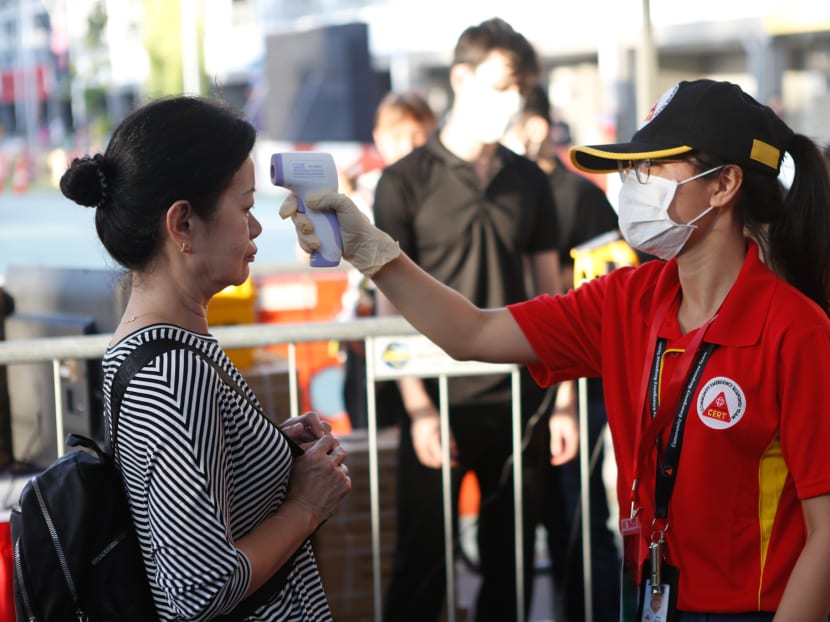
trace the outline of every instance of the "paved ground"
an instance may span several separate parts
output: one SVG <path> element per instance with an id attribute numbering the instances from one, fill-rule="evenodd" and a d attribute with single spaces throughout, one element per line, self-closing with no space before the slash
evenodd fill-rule
<path id="1" fill-rule="evenodd" d="M 528 618 L 529 622 L 554 622 L 550 577 L 546 570 L 549 564 L 548 558 L 544 545 L 544 529 L 540 527 L 537 533 L 537 547 L 536 560 L 537 574 L 534 585 L 533 598 Z M 479 584 L 479 578 L 464 562 L 460 561 L 456 565 L 456 583 L 457 605 L 471 613 L 475 597 L 477 593 Z M 468 551 L 474 551 L 475 531 L 464 525 L 465 520 L 474 520 L 467 517 L 461 517 L 460 533 L 467 540 L 462 546 Z"/>

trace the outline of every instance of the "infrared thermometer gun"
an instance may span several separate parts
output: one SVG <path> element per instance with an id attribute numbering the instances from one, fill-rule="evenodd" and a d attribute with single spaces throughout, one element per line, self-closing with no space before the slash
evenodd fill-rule
<path id="1" fill-rule="evenodd" d="M 315 235 L 320 239 L 320 248 L 311 252 L 310 263 L 311 267 L 331 267 L 339 265 L 343 248 L 339 224 L 335 213 L 331 210 L 319 211 L 306 209 L 305 198 L 309 192 L 315 190 L 329 190 L 336 191 L 338 187 L 337 173 L 333 157 L 329 153 L 317 152 L 287 152 L 272 154 L 270 171 L 272 184 L 289 189 L 297 196 L 298 212 L 303 213 L 311 220 Z"/>

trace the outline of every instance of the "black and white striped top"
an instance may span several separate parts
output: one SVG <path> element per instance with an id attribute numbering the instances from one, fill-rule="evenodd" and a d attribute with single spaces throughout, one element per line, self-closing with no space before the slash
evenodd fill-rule
<path id="1" fill-rule="evenodd" d="M 243 598 L 251 578 L 251 563 L 233 543 L 278 510 L 285 496 L 292 462 L 290 449 L 277 428 L 227 384 L 194 351 L 176 350 L 160 355 L 135 375 L 125 392 L 120 413 L 116 456 L 124 481 L 160 621 L 186 620 L 201 621 L 232 610 Z M 283 589 L 248 620 L 318 622 L 332 619 L 311 548 L 307 543 Z M 230 374 L 252 400 L 257 399 L 214 338 L 169 325 L 154 325 L 135 332 L 108 350 L 103 361 L 105 418 L 110 426 L 110 400 L 111 383 L 122 359 L 141 343 L 154 339 L 168 338 L 196 345 Z"/>

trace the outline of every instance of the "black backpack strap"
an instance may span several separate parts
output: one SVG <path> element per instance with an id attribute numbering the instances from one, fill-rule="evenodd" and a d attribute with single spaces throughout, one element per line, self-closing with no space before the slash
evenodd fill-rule
<path id="1" fill-rule="evenodd" d="M 170 339 L 155 339 L 141 344 L 128 354 L 119 367 L 113 379 L 110 396 L 111 404 L 111 438 L 109 444 L 110 451 L 114 456 L 117 433 L 118 421 L 120 413 L 120 408 L 124 393 L 134 375 L 156 357 L 161 354 L 182 345 L 181 342 Z"/>
<path id="2" fill-rule="evenodd" d="M 229 373 L 196 346 L 176 340 L 167 338 L 152 340 L 142 343 L 126 356 L 120 365 L 114 377 L 111 389 L 111 419 L 112 437 L 109 450 L 114 457 L 118 418 L 124 393 L 134 375 L 156 357 L 171 350 L 182 349 L 194 352 L 210 365 L 225 383 L 261 413 L 261 410 L 242 389 Z M 251 595 L 242 601 L 230 613 L 214 618 L 218 622 L 234 622 L 243 620 L 254 612 L 273 595 L 281 591 L 294 564 L 305 546 L 301 545 L 288 560 L 271 578 Z M 294 458 L 301 455 L 305 452 L 277 426 L 275 425 L 287 442 Z"/>
<path id="3" fill-rule="evenodd" d="M 293 567 L 296 560 L 304 547 L 304 543 L 279 570 L 251 595 L 242 601 L 229 613 L 212 618 L 213 622 L 241 622 L 250 616 L 273 596 L 282 590 Z"/>

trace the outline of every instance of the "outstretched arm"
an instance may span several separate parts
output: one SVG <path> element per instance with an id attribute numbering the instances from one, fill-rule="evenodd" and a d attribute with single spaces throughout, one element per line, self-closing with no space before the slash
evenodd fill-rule
<path id="1" fill-rule="evenodd" d="M 457 360 L 475 360 L 503 363 L 524 363 L 536 360 L 536 356 L 512 315 L 506 308 L 480 309 L 454 290 L 438 281 L 423 271 L 405 254 L 401 253 L 399 257 L 385 265 L 374 277 L 374 282 L 388 299 L 414 327 Z"/>
<path id="2" fill-rule="evenodd" d="M 488 310 L 480 309 L 456 292 L 427 274 L 399 249 L 397 243 L 387 234 L 375 227 L 345 195 L 333 193 L 322 193 L 307 197 L 306 204 L 311 210 L 333 209 L 337 215 L 343 243 L 343 257 L 364 274 L 372 278 L 386 297 L 415 328 L 456 359 L 504 363 L 525 363 L 537 360 L 535 354 L 510 312 L 504 308 Z M 305 214 L 296 212 L 296 200 L 292 195 L 287 198 L 279 210 L 283 218 L 291 217 L 295 225 L 300 245 L 307 253 L 319 247 L 319 239 L 315 236 L 311 222 Z"/>

